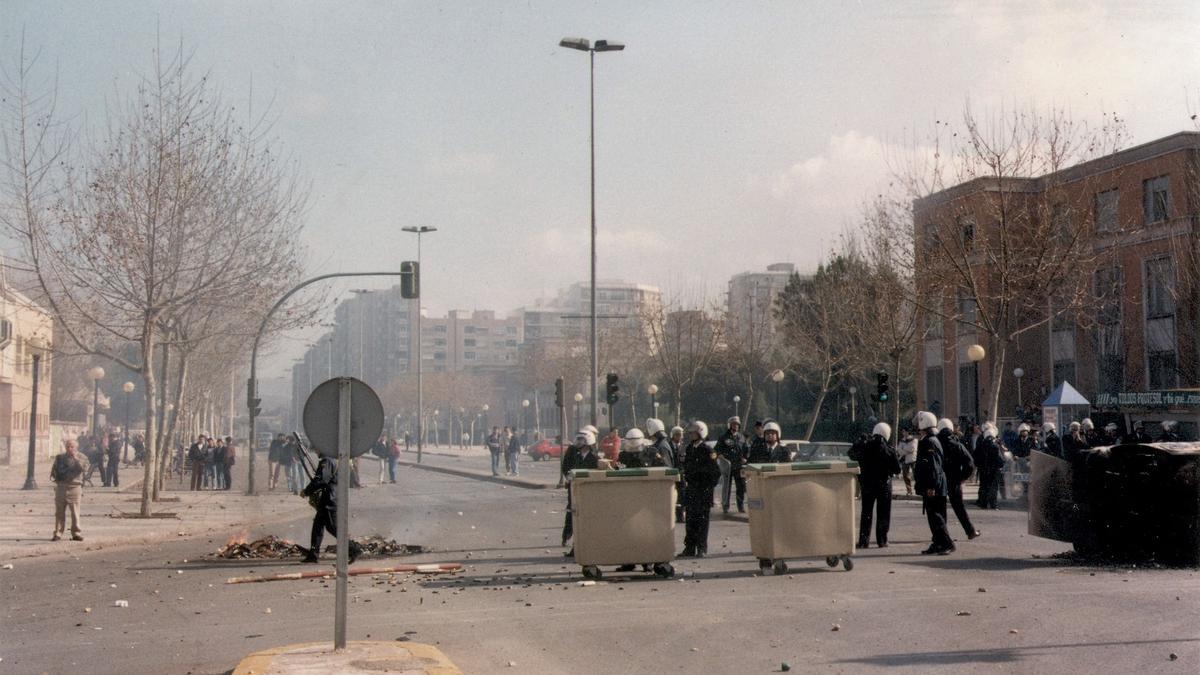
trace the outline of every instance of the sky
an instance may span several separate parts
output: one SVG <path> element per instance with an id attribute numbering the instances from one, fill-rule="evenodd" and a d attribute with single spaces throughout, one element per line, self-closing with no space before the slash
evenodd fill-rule
<path id="1" fill-rule="evenodd" d="M 556 45 L 565 36 L 623 42 L 625 51 L 596 54 L 596 191 L 600 277 L 658 284 L 669 297 L 718 298 L 731 275 L 783 261 L 814 269 L 870 196 L 887 187 L 890 161 L 940 120 L 959 116 L 966 101 L 984 111 L 1016 106 L 1063 107 L 1082 120 L 1113 111 L 1125 120 L 1135 144 L 1194 127 L 1189 114 L 1200 106 L 1200 2 L 1051 2 L 614 2 L 462 0 L 454 2 L 86 1 L 0 0 L 0 63 L 12 64 L 21 35 L 59 82 L 60 109 L 87 127 L 102 127 L 107 110 L 149 70 L 156 40 L 191 50 L 196 71 L 208 72 L 231 105 L 271 111 L 275 139 L 311 186 L 305 233 L 309 272 L 393 270 L 416 255 L 414 238 L 402 226 L 437 226 L 424 240 L 423 291 L 428 312 L 479 308 L 507 312 L 588 276 L 588 56 Z M 272 368 L 278 371 L 316 337 L 311 331 L 287 336 Z M 392 279 L 331 286 L 334 298 L 354 287 L 387 287 Z"/>

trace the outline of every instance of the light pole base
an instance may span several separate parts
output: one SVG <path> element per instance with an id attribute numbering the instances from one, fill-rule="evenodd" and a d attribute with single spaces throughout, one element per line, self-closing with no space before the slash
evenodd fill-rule
<path id="1" fill-rule="evenodd" d="M 22 490 L 37 490 L 38 486 L 36 482 L 32 477 L 28 477 L 23 485 Z"/>

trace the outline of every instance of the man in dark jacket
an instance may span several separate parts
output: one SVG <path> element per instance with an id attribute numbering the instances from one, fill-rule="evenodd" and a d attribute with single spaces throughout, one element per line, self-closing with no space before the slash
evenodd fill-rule
<path id="1" fill-rule="evenodd" d="M 720 479 L 721 472 L 716 453 L 705 444 L 708 431 L 707 426 L 704 422 L 696 420 L 689 427 L 689 442 L 686 449 L 682 472 L 687 483 L 685 501 L 686 521 L 685 546 L 679 557 L 702 557 L 706 556 L 710 513 L 713 497 L 713 491 Z"/>
<path id="2" fill-rule="evenodd" d="M 916 422 L 920 434 L 914 471 L 915 486 L 918 493 L 922 496 L 923 506 L 932 535 L 932 544 L 921 554 L 934 554 L 945 555 L 956 550 L 948 531 L 946 521 L 947 483 L 942 464 L 943 455 L 941 446 L 936 435 L 937 419 L 931 412 L 922 411 L 917 414 Z"/>
<path id="3" fill-rule="evenodd" d="M 728 513 L 730 509 L 730 499 L 733 486 L 736 485 L 736 497 L 738 512 L 745 513 L 744 504 L 746 485 L 743 469 L 748 460 L 750 448 L 745 438 L 740 432 L 740 419 L 737 415 L 727 420 L 727 430 L 720 438 L 717 443 L 716 450 L 719 456 L 727 461 L 729 465 L 729 476 L 723 485 L 722 496 L 722 505 L 723 513 Z"/>
<path id="4" fill-rule="evenodd" d="M 573 444 L 563 453 L 560 463 L 560 474 L 567 485 L 567 505 L 562 533 L 562 546 L 566 547 L 573 535 L 572 494 L 570 484 L 570 475 L 572 470 L 581 469 L 598 469 L 598 454 L 595 448 L 595 436 L 592 432 L 584 430 L 577 433 Z M 566 555 L 571 558 L 573 554 L 573 547 Z"/>
<path id="5" fill-rule="evenodd" d="M 1004 465 L 1003 450 L 996 441 L 996 430 L 994 426 L 986 425 L 978 446 L 977 457 L 977 469 L 979 473 L 979 498 L 976 505 L 983 509 L 996 509 L 998 492 L 1000 485 L 1001 471 Z"/>
<path id="6" fill-rule="evenodd" d="M 108 477 L 107 484 L 113 487 L 119 487 L 119 470 L 123 445 L 120 435 L 114 432 L 109 434 L 107 442 L 107 457 Z"/>
<path id="7" fill-rule="evenodd" d="M 304 497 L 317 496 L 316 512 L 312 526 L 309 552 L 302 561 L 306 563 L 316 563 L 319 559 L 324 532 L 328 531 L 334 537 L 338 537 L 337 528 L 337 459 L 322 456 L 311 480 L 301 493 Z M 349 562 L 353 564 L 361 552 L 361 548 L 358 543 L 351 540 L 349 544 Z"/>
<path id="8" fill-rule="evenodd" d="M 938 440 L 943 452 L 943 469 L 946 479 L 948 500 L 968 539 L 974 539 L 982 534 L 973 525 L 964 504 L 962 486 L 975 472 L 975 464 L 971 454 L 962 443 L 955 431 L 953 422 L 944 417 L 939 423 Z"/>
<path id="9" fill-rule="evenodd" d="M 500 431 L 498 427 L 493 427 L 491 433 L 488 437 L 486 442 L 491 458 L 491 471 L 493 476 L 499 476 L 499 469 L 500 459 L 503 451 Z"/>
<path id="10" fill-rule="evenodd" d="M 519 476 L 519 456 L 522 448 L 518 429 L 514 427 L 510 430 L 505 449 L 505 455 L 506 463 L 510 470 L 512 476 Z"/>
<path id="11" fill-rule="evenodd" d="M 1063 450 L 1061 438 L 1057 435 L 1055 423 L 1046 422 L 1043 426 L 1043 431 L 1044 437 L 1042 450 L 1047 454 L 1059 458 L 1063 458 Z"/>
<path id="12" fill-rule="evenodd" d="M 875 533 L 877 547 L 888 547 L 892 490 L 891 477 L 900 473 L 901 469 L 899 457 L 889 444 L 891 425 L 881 422 L 874 426 L 872 437 L 863 443 L 857 444 L 850 451 L 849 458 L 859 463 L 860 472 L 859 479 L 862 499 L 859 533 L 858 548 L 868 548 L 873 512 L 877 514 Z"/>

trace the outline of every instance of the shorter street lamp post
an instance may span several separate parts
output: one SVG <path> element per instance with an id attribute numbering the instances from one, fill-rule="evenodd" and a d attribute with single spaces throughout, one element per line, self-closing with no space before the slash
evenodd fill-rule
<path id="1" fill-rule="evenodd" d="M 522 438 L 528 438 L 528 413 L 530 402 L 527 398 L 521 401 L 522 411 L 522 415 L 521 419 L 522 433 Z"/>
<path id="2" fill-rule="evenodd" d="M 651 384 L 647 387 L 647 391 L 651 398 L 651 405 L 655 412 L 655 417 L 657 417 L 657 408 L 656 395 L 658 391 L 658 386 L 655 384 Z"/>
<path id="3" fill-rule="evenodd" d="M 784 372 L 780 369 L 776 369 L 770 376 L 771 380 L 775 383 L 775 419 L 778 424 L 781 420 L 780 411 L 780 384 L 783 380 L 785 376 Z"/>
<path id="4" fill-rule="evenodd" d="M 980 400 L 979 391 L 980 387 L 979 374 L 979 368 L 978 364 L 986 355 L 985 349 L 981 345 L 973 344 L 967 348 L 967 357 L 972 362 L 974 382 L 973 384 L 974 392 L 974 424 L 980 423 Z"/>
<path id="5" fill-rule="evenodd" d="M 23 486 L 23 490 L 36 490 L 37 486 L 35 478 L 36 449 L 40 364 L 43 353 L 47 347 L 45 341 L 39 336 L 34 335 L 27 343 L 32 356 L 32 398 L 30 410 L 30 431 L 27 461 L 27 475 Z"/>
<path id="6" fill-rule="evenodd" d="M 851 419 L 852 425 L 856 420 L 856 395 L 857 389 L 855 386 L 851 386 L 847 389 L 851 397 Z"/>
<path id="7" fill-rule="evenodd" d="M 580 393 L 576 393 L 573 398 L 575 403 L 575 428 L 577 432 L 581 428 L 580 415 L 580 405 L 583 399 L 583 395 Z"/>
<path id="8" fill-rule="evenodd" d="M 93 381 L 92 429 L 92 435 L 94 439 L 98 436 L 98 385 L 100 380 L 104 378 L 105 374 L 105 370 L 99 366 L 95 366 L 87 371 L 87 377 Z"/>
<path id="9" fill-rule="evenodd" d="M 738 416 L 740 409 L 740 399 L 741 401 L 740 395 L 735 395 L 731 398 L 734 404 L 734 416 Z"/>
<path id="10" fill-rule="evenodd" d="M 482 438 L 486 440 L 490 434 L 490 430 L 488 420 L 488 413 L 490 409 L 489 404 L 482 404 L 483 420 L 483 427 Z"/>
<path id="11" fill-rule="evenodd" d="M 130 419 L 130 404 L 131 394 L 135 388 L 134 383 L 128 381 L 124 383 L 122 388 L 125 394 L 125 416 L 123 436 L 123 445 L 122 452 L 125 462 L 128 463 L 128 443 Z"/>
<path id="12" fill-rule="evenodd" d="M 1013 374 L 1016 379 L 1017 383 L 1018 405 L 1018 409 L 1022 409 L 1023 405 L 1022 398 L 1022 390 L 1021 381 L 1025 373 L 1024 369 L 1018 367 L 1013 370 Z"/>

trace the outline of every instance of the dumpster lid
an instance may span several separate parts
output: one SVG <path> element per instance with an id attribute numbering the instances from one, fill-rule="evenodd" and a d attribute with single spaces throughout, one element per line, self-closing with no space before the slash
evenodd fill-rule
<path id="1" fill-rule="evenodd" d="M 573 479 L 578 478 L 594 479 L 621 478 L 627 479 L 632 478 L 654 478 L 659 479 L 668 477 L 677 478 L 680 473 L 678 469 L 667 467 L 649 467 L 647 468 L 617 469 L 613 470 L 593 469 L 575 469 L 570 472 Z"/>
<path id="2" fill-rule="evenodd" d="M 1123 448 L 1148 448 L 1174 455 L 1200 455 L 1200 443 L 1194 442 L 1153 442 L 1149 443 L 1136 443 L 1120 444 L 1109 447 L 1107 451 L 1121 453 Z"/>
<path id="3" fill-rule="evenodd" d="M 819 471 L 830 473 L 859 473 L 858 463 L 853 461 L 832 460 L 817 461 L 771 464 L 751 464 L 746 467 L 750 471 L 758 473 L 789 473 Z"/>

